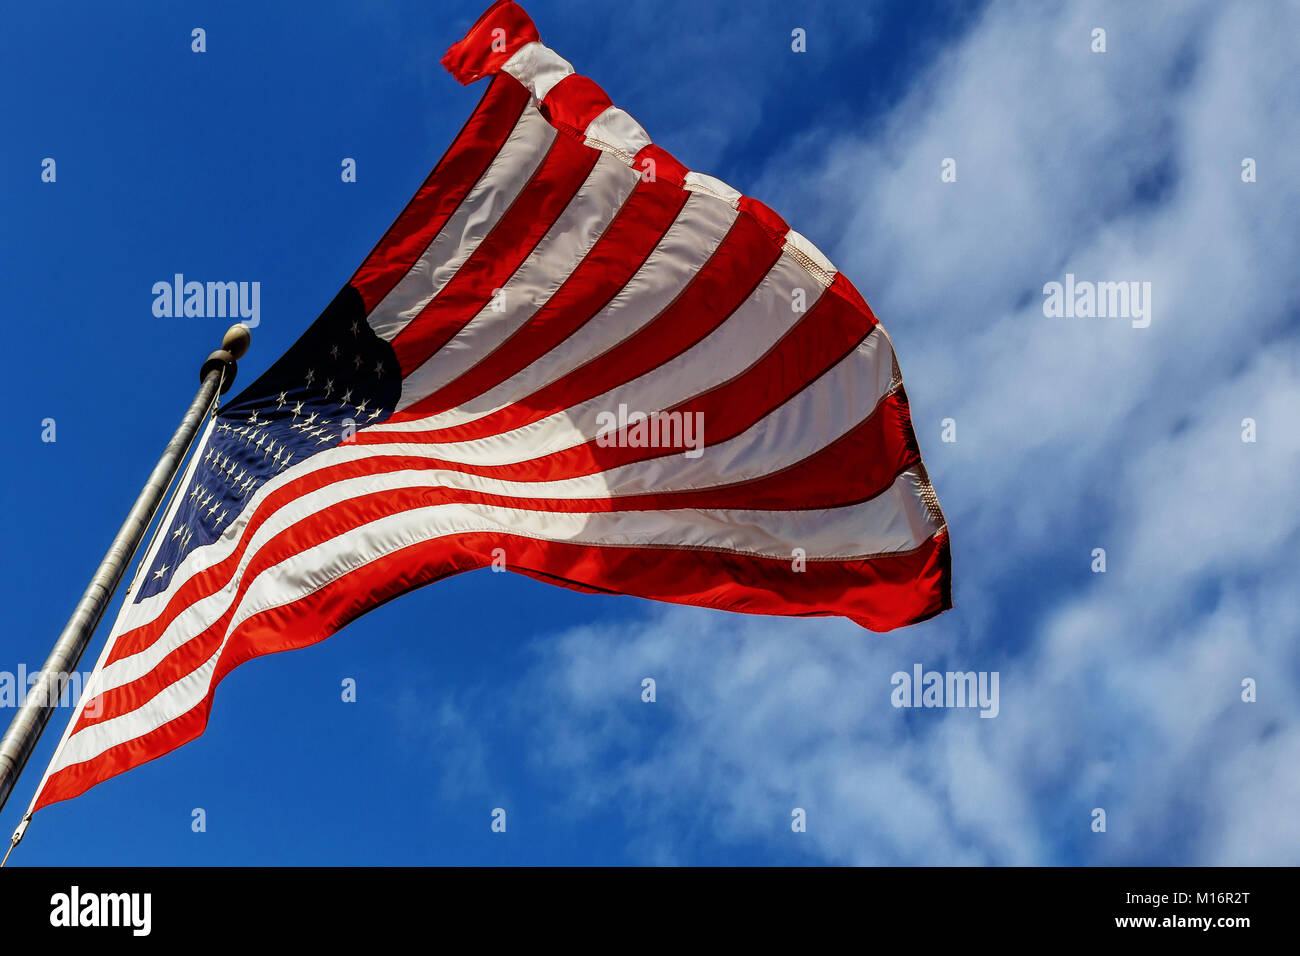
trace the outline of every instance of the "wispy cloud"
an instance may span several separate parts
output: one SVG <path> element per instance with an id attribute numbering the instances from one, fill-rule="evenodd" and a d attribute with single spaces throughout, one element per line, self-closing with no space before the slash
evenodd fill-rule
<path id="1" fill-rule="evenodd" d="M 754 192 L 823 246 L 861 289 L 893 334 L 909 384 L 915 424 L 953 530 L 958 610 L 936 621 L 882 639 L 835 622 L 753 620 L 684 608 L 653 613 L 641 624 L 577 630 L 545 645 L 535 678 L 552 689 L 535 730 L 543 759 L 592 804 L 614 800 L 669 859 L 693 859 L 704 827 L 709 839 L 851 863 L 1287 863 L 1300 855 L 1294 807 L 1300 794 L 1300 606 L 1294 575 L 1300 553 L 1300 427 L 1300 272 L 1300 136 L 1294 48 L 1300 17 L 1294 5 L 1140 4 L 1056 7 L 997 3 L 917 79 L 909 95 L 883 121 L 813 130 L 771 158 Z M 1002 671 L 1001 716 L 981 721 L 972 711 L 897 711 L 888 704 L 889 675 L 914 663 Z M 1042 286 L 1069 273 L 1095 281 L 1150 281 L 1155 312 L 1149 329 L 1125 320 L 1045 318 Z M 640 678 L 659 680 L 659 702 L 640 703 Z M 808 809 L 808 834 L 790 833 L 791 808 Z M 1242 678 L 1258 680 L 1258 703 L 1240 701 Z M 956 419 L 957 443 L 939 442 L 940 420 Z M 1093 807 L 1107 809 L 1107 833 L 1090 832 Z M 1107 53 L 1090 52 L 1091 30 L 1107 30 Z M 1090 552 L 1107 549 L 1107 573 L 1092 574 Z M 1257 160 L 1258 183 L 1241 181 L 1242 158 Z M 957 182 L 940 182 L 943 159 L 956 159 Z M 1258 441 L 1241 441 L 1242 418 L 1256 420 Z"/>

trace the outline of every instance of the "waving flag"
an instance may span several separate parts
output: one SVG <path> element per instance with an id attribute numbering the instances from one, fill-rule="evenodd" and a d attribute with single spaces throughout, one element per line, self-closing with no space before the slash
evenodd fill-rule
<path id="1" fill-rule="evenodd" d="M 594 84 L 540 42 L 531 19 L 508 1 L 492 7 L 442 61 L 461 83 L 491 76 L 489 88 L 454 143 L 355 275 L 288 353 L 209 422 L 37 796 L 35 808 L 67 798 L 202 734 L 218 682 L 251 657 L 315 643 L 387 599 L 443 577 L 492 564 L 572 588 L 755 613 L 842 616 L 881 631 L 928 618 L 951 605 L 946 525 L 919 454 L 891 341 L 865 302 L 823 254 L 765 205 L 679 163 Z"/>

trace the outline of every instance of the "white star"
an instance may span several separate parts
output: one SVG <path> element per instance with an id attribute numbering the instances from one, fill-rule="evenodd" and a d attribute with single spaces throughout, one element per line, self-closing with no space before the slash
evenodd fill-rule
<path id="1" fill-rule="evenodd" d="M 292 411 L 293 418 L 296 420 L 297 416 L 301 413 L 304 403 L 300 401 L 295 404 Z"/>
<path id="2" fill-rule="evenodd" d="M 161 580 L 164 575 L 169 568 L 170 567 L 166 565 L 164 565 L 156 571 L 155 570 L 154 577 L 157 580 Z"/>
<path id="3" fill-rule="evenodd" d="M 366 407 L 368 403 L 368 399 L 363 399 L 360 404 L 356 405 L 356 410 L 358 414 L 364 413 L 366 411 Z"/>
<path id="4" fill-rule="evenodd" d="M 327 396 L 331 394 L 334 387 L 334 383 L 333 379 L 327 379 L 326 382 L 324 393 Z"/>
<path id="5" fill-rule="evenodd" d="M 317 444 L 319 444 L 332 440 L 333 436 L 329 433 L 325 433 L 324 435 L 317 440 Z"/>
<path id="6" fill-rule="evenodd" d="M 354 367 L 359 370 L 362 364 L 362 359 L 359 354 L 354 356 Z"/>
<path id="7" fill-rule="evenodd" d="M 214 528 L 219 527 L 224 520 L 227 516 L 227 510 L 223 509 L 222 513 L 216 517 L 214 524 Z"/>
<path id="8" fill-rule="evenodd" d="M 218 499 L 206 513 L 210 516 L 215 513 L 217 509 L 221 506 L 221 502 Z"/>
<path id="9" fill-rule="evenodd" d="M 306 376 L 306 384 L 311 385 L 314 380 L 315 374 L 313 369 L 308 369 Z"/>
<path id="10" fill-rule="evenodd" d="M 352 389 L 347 389 L 342 395 L 340 399 L 340 406 L 346 406 L 351 401 Z"/>
<path id="11" fill-rule="evenodd" d="M 337 360 L 340 354 L 339 346 L 336 344 L 331 347 L 330 353 L 331 357 Z"/>
<path id="12" fill-rule="evenodd" d="M 384 370 L 382 360 L 377 362 L 374 370 L 377 377 L 381 378 Z"/>
<path id="13" fill-rule="evenodd" d="M 371 421 L 378 417 L 380 413 L 380 409 L 375 409 L 370 412 L 368 417 Z"/>
<path id="14" fill-rule="evenodd" d="M 282 391 L 278 396 L 278 403 L 276 407 L 277 410 L 287 403 L 287 393 Z"/>
<path id="15" fill-rule="evenodd" d="M 355 336 L 359 334 L 359 325 L 358 321 L 354 320 L 351 325 L 350 329 L 353 335 Z"/>
<path id="16" fill-rule="evenodd" d="M 178 525 L 172 536 L 174 538 L 180 538 L 183 534 L 185 530 L 185 525 Z"/>
<path id="17" fill-rule="evenodd" d="M 254 425 L 260 424 L 255 410 L 250 416 L 249 420 L 249 424 Z"/>

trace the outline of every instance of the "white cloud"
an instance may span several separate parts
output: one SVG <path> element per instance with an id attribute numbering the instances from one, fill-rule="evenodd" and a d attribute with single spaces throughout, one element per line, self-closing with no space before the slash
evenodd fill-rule
<path id="1" fill-rule="evenodd" d="M 1299 138 L 1294 44 L 1300 13 L 1289 5 L 1156 4 L 1089 6 L 994 4 L 885 121 L 860 129 L 810 131 L 752 190 L 822 245 L 860 288 L 893 334 L 909 387 L 916 428 L 954 533 L 957 611 L 883 639 L 832 621 L 763 621 L 683 608 L 653 613 L 644 624 L 579 630 L 542 645 L 541 678 L 552 691 L 538 733 L 546 765 L 565 769 L 586 801 L 617 801 L 665 859 L 699 859 L 702 839 L 804 849 L 823 859 L 859 863 L 1278 863 L 1300 854 L 1294 807 L 1300 788 L 1296 565 L 1300 555 L 1300 325 Z M 936 667 L 946 659 L 954 668 L 1002 671 L 1002 715 L 981 721 L 970 711 L 903 713 L 888 706 L 889 675 L 918 661 Z M 1045 319 L 1041 287 L 1069 272 L 1086 279 L 1151 281 L 1156 315 L 1147 330 L 1116 319 Z M 641 676 L 657 676 L 663 719 L 647 727 L 637 695 Z M 790 807 L 809 809 L 807 839 L 791 844 Z M 1091 27 L 1107 28 L 1109 53 L 1088 52 Z M 938 442 L 940 418 L 958 420 L 957 444 Z M 1109 572 L 1089 573 L 1090 549 L 1107 548 Z M 1109 832 L 1088 832 L 1092 807 L 1107 808 Z M 1258 159 L 1259 183 L 1240 182 L 1242 157 Z M 1240 680 L 1259 680 L 1259 703 L 1240 702 Z M 940 160 L 957 158 L 958 183 L 940 183 Z M 1258 443 L 1239 440 L 1243 417 L 1258 420 Z"/>

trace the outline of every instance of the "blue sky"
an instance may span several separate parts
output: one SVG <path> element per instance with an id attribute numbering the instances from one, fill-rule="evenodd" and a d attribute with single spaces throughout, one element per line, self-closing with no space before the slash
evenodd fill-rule
<path id="1" fill-rule="evenodd" d="M 956 610 L 928 623 L 881 637 L 840 622 L 750 618 L 577 593 L 486 571 L 450 579 L 387 604 L 316 647 L 248 662 L 222 682 L 204 738 L 37 816 L 11 864 L 842 863 L 1295 863 L 1300 856 L 1300 610 L 1295 571 L 1300 554 L 1300 334 L 1297 7 L 1286 4 L 756 4 L 528 2 L 544 41 L 597 81 L 669 151 L 774 207 L 853 279 L 892 334 L 907 378 L 915 426 L 953 532 Z M 155 319 L 151 286 L 173 275 L 261 281 L 263 314 L 240 380 L 250 383 L 330 301 L 448 145 L 483 90 L 457 86 L 436 62 L 487 4 L 134 3 L 128 10 L 56 2 L 4 12 L 0 230 L 10 322 L 5 394 L 10 455 L 0 477 L 6 542 L 0 576 L 10 616 L 0 641 L 0 670 L 38 667 L 196 386 L 196 368 L 226 327 L 221 319 Z M 1001 713 L 891 708 L 890 674 L 913 667 L 1000 672 Z M 1150 281 L 1153 321 L 1045 317 L 1042 287 L 1069 274 L 1092 281 Z M 67 712 L 57 716 L 0 821 L 16 824 Z M 340 183 L 341 158 L 357 159 L 358 182 Z M 190 52 L 191 28 L 207 30 L 207 53 Z M 791 832 L 791 808 L 807 810 L 808 832 Z M 507 833 L 490 832 L 493 808 L 507 809 Z M 657 703 L 640 701 L 645 676 L 657 679 Z M 793 28 L 807 31 L 807 53 L 790 51 Z M 342 679 L 356 679 L 358 702 L 340 700 Z M 44 157 L 56 159 L 57 182 L 40 182 Z M 1107 833 L 1090 830 L 1095 807 L 1107 809 Z M 1258 701 L 1240 700 L 1244 677 L 1257 680 Z M 1090 571 L 1096 547 L 1107 549 L 1107 573 Z M 943 159 L 956 159 L 957 182 L 940 181 Z M 1107 30 L 1107 52 L 1091 52 L 1094 28 Z M 57 442 L 41 442 L 43 419 L 56 420 Z M 1241 181 L 1244 157 L 1256 160 L 1257 182 Z M 1257 441 L 1241 441 L 1243 418 L 1256 420 Z M 207 832 L 191 832 L 193 809 L 206 811 Z M 956 442 L 939 440 L 945 418 L 956 422 Z"/>

